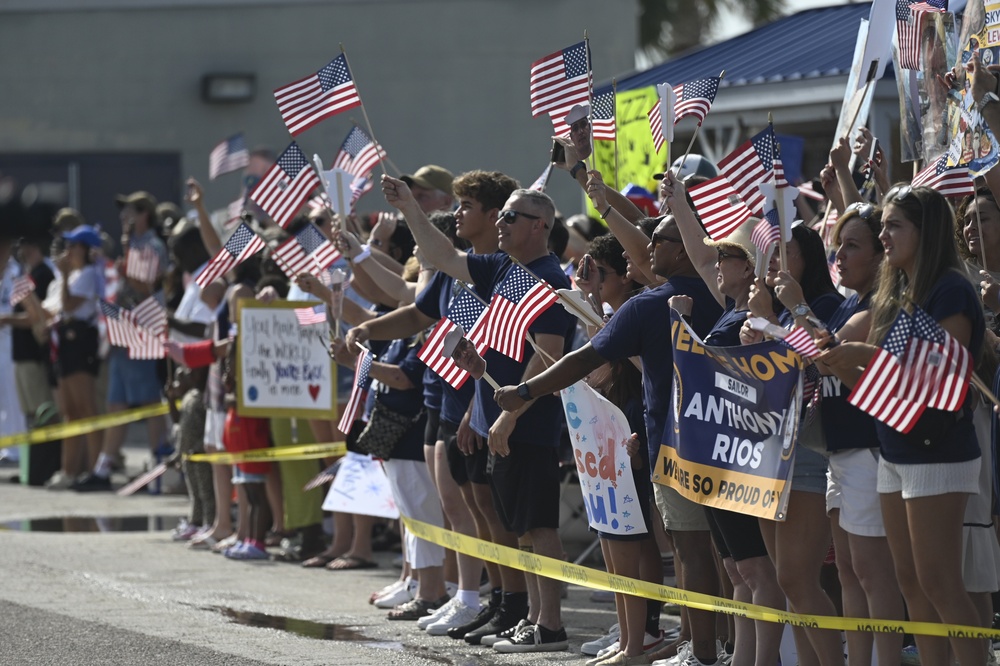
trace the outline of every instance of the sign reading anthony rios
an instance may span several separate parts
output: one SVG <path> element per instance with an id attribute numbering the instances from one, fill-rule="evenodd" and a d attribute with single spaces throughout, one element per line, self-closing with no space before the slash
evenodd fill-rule
<path id="1" fill-rule="evenodd" d="M 671 332 L 673 345 L 674 373 L 672 409 L 653 475 L 654 482 L 673 487 L 682 495 L 701 504 L 775 520 L 784 520 L 790 487 L 790 475 L 799 421 L 801 358 L 778 341 L 738 347 L 705 347 L 685 322 L 672 312 Z"/>

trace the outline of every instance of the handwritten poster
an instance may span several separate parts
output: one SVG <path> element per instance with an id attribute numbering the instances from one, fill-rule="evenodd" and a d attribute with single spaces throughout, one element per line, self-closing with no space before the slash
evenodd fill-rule
<path id="1" fill-rule="evenodd" d="M 399 518 L 400 514 L 393 498 L 388 479 L 380 463 L 370 457 L 349 451 L 340 462 L 334 481 L 322 506 L 322 510 L 374 516 L 393 519 Z"/>
<path id="2" fill-rule="evenodd" d="M 237 349 L 237 410 L 240 415 L 263 417 L 275 416 L 336 419 L 336 368 L 328 353 L 329 328 L 327 323 L 302 326 L 296 317 L 295 308 L 310 308 L 314 303 L 283 301 L 262 302 L 251 299 L 238 301 L 236 317 L 238 324 Z"/>
<path id="3" fill-rule="evenodd" d="M 561 391 L 562 399 L 585 506 L 590 526 L 600 532 L 620 535 L 645 533 L 646 529 L 641 509 L 637 500 L 636 490 L 626 445 L 631 435 L 628 421 L 620 409 L 600 395 L 582 380 Z"/>

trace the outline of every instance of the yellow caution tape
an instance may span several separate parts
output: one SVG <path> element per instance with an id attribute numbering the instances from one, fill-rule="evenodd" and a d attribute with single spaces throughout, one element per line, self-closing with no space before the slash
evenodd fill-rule
<path id="1" fill-rule="evenodd" d="M 457 552 L 526 572 L 590 588 L 637 596 L 706 611 L 719 612 L 747 618 L 810 628 L 865 632 L 900 633 L 975 639 L 1000 638 L 1000 631 L 979 627 L 922 622 L 822 616 L 798 614 L 698 593 L 625 577 L 492 543 L 435 526 L 403 516 L 403 523 L 418 537 Z"/>
<path id="2" fill-rule="evenodd" d="M 345 455 L 347 451 L 345 442 L 330 442 L 296 446 L 286 446 L 258 449 L 233 453 L 224 452 L 216 453 L 203 453 L 188 455 L 187 459 L 193 462 L 206 462 L 216 464 L 232 464 L 244 462 L 280 461 L 305 460 L 341 456 Z"/>
<path id="3" fill-rule="evenodd" d="M 169 409 L 166 403 L 150 405 L 124 411 L 76 420 L 35 429 L 25 432 L 0 437 L 0 448 L 22 444 L 31 445 L 75 437 L 108 428 L 167 414 Z"/>

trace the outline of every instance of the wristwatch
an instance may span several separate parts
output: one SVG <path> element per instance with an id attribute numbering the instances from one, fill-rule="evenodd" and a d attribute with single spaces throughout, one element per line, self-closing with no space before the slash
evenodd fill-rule
<path id="1" fill-rule="evenodd" d="M 523 400 L 528 401 L 532 399 L 530 392 L 526 382 L 523 382 L 517 386 L 517 393 L 519 397 Z"/>
<path id="2" fill-rule="evenodd" d="M 570 170 L 570 175 L 575 179 L 579 171 L 586 169 L 586 164 L 582 161 L 578 161 Z"/>
<path id="3" fill-rule="evenodd" d="M 992 92 L 987 92 L 978 103 L 976 107 L 977 112 L 982 113 L 985 107 L 990 104 L 996 102 L 1000 102 L 1000 98 L 996 93 Z"/>
<path id="4" fill-rule="evenodd" d="M 810 311 L 809 306 L 805 303 L 799 303 L 792 308 L 792 314 L 796 317 L 803 317 L 807 316 Z"/>

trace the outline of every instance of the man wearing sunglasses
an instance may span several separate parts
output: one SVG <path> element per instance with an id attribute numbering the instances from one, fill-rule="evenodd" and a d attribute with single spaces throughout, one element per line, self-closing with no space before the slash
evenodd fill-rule
<path id="1" fill-rule="evenodd" d="M 519 385 L 504 386 L 495 393 L 496 402 L 505 410 L 523 409 L 523 395 L 537 396 L 556 392 L 582 379 L 604 363 L 639 356 L 642 362 L 643 389 L 650 469 L 654 470 L 669 412 L 673 377 L 671 326 L 669 300 L 674 295 L 690 296 L 694 302 L 691 317 L 692 328 L 701 336 L 706 335 L 723 312 L 688 256 L 673 216 L 666 216 L 656 227 L 647 247 L 651 272 L 668 280 L 626 301 L 605 326 L 587 345 L 563 358 L 542 373 Z M 672 536 L 676 556 L 684 567 L 684 589 L 709 594 L 717 594 L 718 581 L 713 563 L 709 528 L 703 507 L 681 496 L 675 490 L 654 483 L 654 492 L 666 529 Z M 702 663 L 715 663 L 715 614 L 689 609 L 691 648 Z M 601 188 L 595 188 L 591 195 L 597 210 L 610 208 Z M 656 653 L 650 659 L 672 655 Z M 669 645 L 664 651 L 677 648 Z"/>
<path id="2" fill-rule="evenodd" d="M 557 534 L 559 506 L 558 445 L 562 420 L 560 399 L 548 393 L 531 397 L 516 411 L 503 412 L 493 400 L 493 390 L 479 379 L 473 404 L 472 428 L 479 437 L 486 438 L 491 455 L 490 484 L 500 517 L 507 528 L 517 533 L 520 549 L 559 559 L 563 551 Z M 549 253 L 547 244 L 554 221 L 554 205 L 548 196 L 532 190 L 515 189 L 504 205 L 496 222 L 500 252 L 488 255 L 469 255 L 456 250 L 448 239 L 428 222 L 405 182 L 383 175 L 381 187 L 388 203 L 402 211 L 427 261 L 457 280 L 473 283 L 479 293 L 491 294 L 511 269 L 514 259 L 557 289 L 571 286 L 554 255 Z M 566 650 L 568 645 L 561 618 L 561 585 L 557 580 L 526 575 L 530 607 L 528 619 L 495 636 L 501 640 L 492 644 L 498 652 L 511 653 Z M 556 360 L 567 351 L 575 329 L 575 319 L 560 307 L 551 307 L 537 318 L 528 329 L 537 345 Z M 526 345 L 522 363 L 489 348 L 484 355 L 490 375 L 502 384 L 519 384 L 541 372 L 544 362 Z"/>

